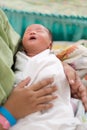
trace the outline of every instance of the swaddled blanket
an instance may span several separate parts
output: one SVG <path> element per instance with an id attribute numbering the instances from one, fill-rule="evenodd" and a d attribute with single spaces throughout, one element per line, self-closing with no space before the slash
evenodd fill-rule
<path id="1" fill-rule="evenodd" d="M 10 129 L 13 130 L 25 130 L 23 129 L 29 130 L 27 129 L 36 130 L 56 130 L 60 128 L 61 128 L 65 130 L 65 129 L 67 130 L 68 127 L 72 129 L 71 130 L 75 127 L 75 124 L 78 124 L 76 119 L 74 119 L 74 116 L 72 108 L 70 102 L 70 90 L 68 82 L 66 79 L 61 62 L 57 59 L 55 55 L 51 53 L 49 49 L 46 50 L 40 53 L 35 56 L 31 57 L 27 56 L 23 51 L 23 53 L 19 52 L 17 53 L 16 58 L 15 69 L 17 70 L 15 71 L 16 83 L 17 83 L 29 76 L 30 76 L 31 80 L 29 84 L 30 85 L 39 81 L 45 78 L 50 77 L 54 77 L 54 84 L 58 86 L 58 91 L 55 92 L 58 97 L 58 99 L 57 99 L 53 102 L 54 106 L 53 108 L 48 110 L 48 111 L 37 112 L 33 114 L 29 115 L 24 118 L 19 120 L 17 124 Z M 74 123 L 74 126 L 71 125 Z M 66 126 L 65 127 L 65 128 L 62 127 Z"/>
<path id="2" fill-rule="evenodd" d="M 83 126 L 82 121 L 80 118 L 74 117 L 74 113 L 73 113 L 70 101 L 71 98 L 70 93 L 70 88 L 67 80 L 65 76 L 63 68 L 61 62 L 57 59 L 55 55 L 51 53 L 49 49 L 48 49 L 36 55 L 37 56 L 31 57 L 27 56 L 23 51 L 23 53 L 19 52 L 17 54 L 15 66 L 16 72 L 15 70 L 16 79 L 16 83 L 20 82 L 22 80 L 26 77 L 29 76 L 31 77 L 31 82 L 28 84 L 30 85 L 43 79 L 50 76 L 54 77 L 54 84 L 57 85 L 58 89 L 59 90 L 54 93 L 59 97 L 54 102 L 53 100 L 54 107 L 50 109 L 47 111 L 37 112 L 33 114 L 29 115 L 24 118 L 19 120 L 17 124 L 10 129 L 11 130 L 29 130 L 27 129 L 36 130 L 75 130 L 79 125 Z M 79 128 L 78 130 L 80 130 Z"/>

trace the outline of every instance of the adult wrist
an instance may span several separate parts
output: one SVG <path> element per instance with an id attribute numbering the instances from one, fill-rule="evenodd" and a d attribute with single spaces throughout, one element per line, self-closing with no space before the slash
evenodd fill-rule
<path id="1" fill-rule="evenodd" d="M 14 116 L 4 107 L 1 106 L 0 109 L 0 114 L 4 116 L 8 121 L 10 123 L 10 127 L 11 126 L 15 125 L 17 121 L 16 120 Z"/>

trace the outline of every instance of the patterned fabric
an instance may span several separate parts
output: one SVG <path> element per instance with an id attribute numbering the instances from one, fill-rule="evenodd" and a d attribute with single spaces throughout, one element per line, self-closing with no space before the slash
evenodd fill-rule
<path id="1" fill-rule="evenodd" d="M 57 55 L 58 58 L 63 61 L 71 65 L 77 72 L 81 78 L 85 86 L 87 86 L 87 47 L 86 49 L 87 45 L 87 40 L 83 40 L 79 41 L 76 43 L 70 46 L 63 50 L 59 53 Z"/>

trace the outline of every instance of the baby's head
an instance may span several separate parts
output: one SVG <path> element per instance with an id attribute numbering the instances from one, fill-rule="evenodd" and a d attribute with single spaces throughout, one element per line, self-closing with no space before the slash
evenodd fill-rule
<path id="1" fill-rule="evenodd" d="M 24 50 L 28 56 L 33 56 L 47 49 L 51 49 L 52 47 L 52 35 L 50 31 L 42 25 L 38 24 L 33 24 L 28 27 L 27 28 L 25 31 L 22 41 L 22 42 L 24 49 Z"/>

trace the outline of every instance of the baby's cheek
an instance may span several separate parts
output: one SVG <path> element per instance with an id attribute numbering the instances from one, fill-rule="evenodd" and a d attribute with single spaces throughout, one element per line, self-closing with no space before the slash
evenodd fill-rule
<path id="1" fill-rule="evenodd" d="M 28 34 L 24 35 L 22 42 L 25 43 L 26 43 L 27 39 L 28 39 L 28 35 L 26 35 Z"/>

